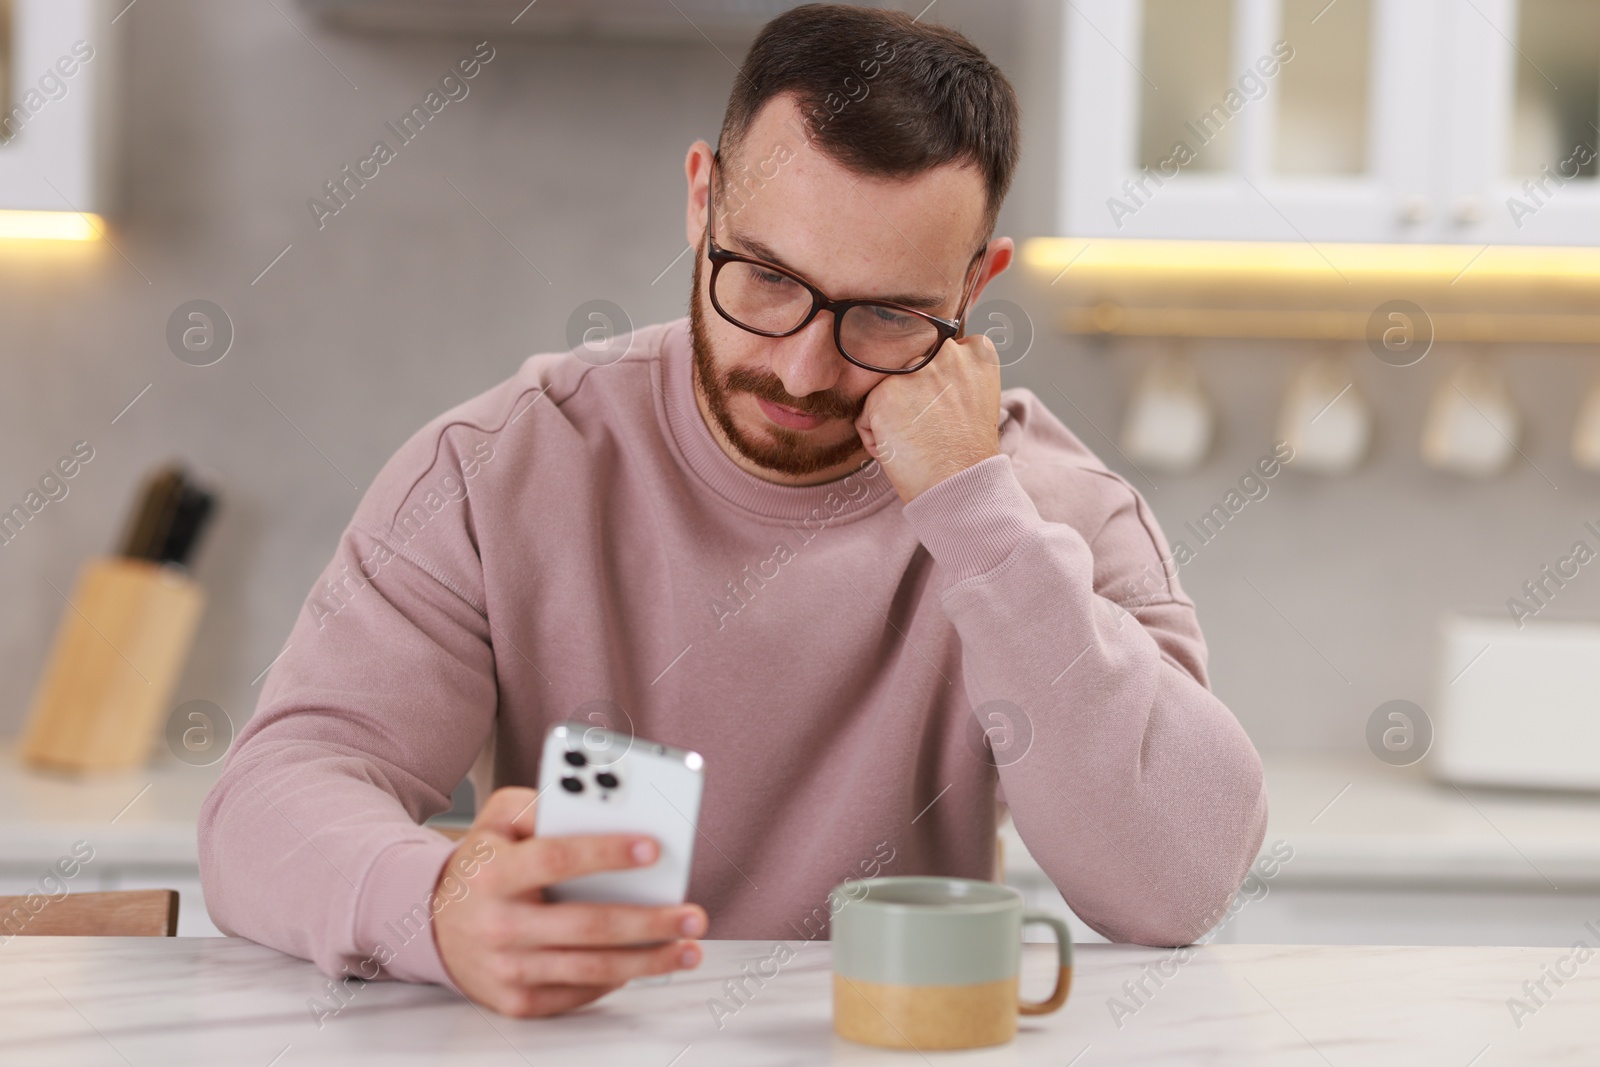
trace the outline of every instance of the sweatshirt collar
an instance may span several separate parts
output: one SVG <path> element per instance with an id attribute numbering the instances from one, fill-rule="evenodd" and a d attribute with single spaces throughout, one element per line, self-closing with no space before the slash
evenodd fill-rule
<path id="1" fill-rule="evenodd" d="M 723 451 L 702 418 L 694 395 L 691 334 L 687 316 L 666 325 L 654 373 L 657 411 L 677 449 L 681 463 L 711 491 L 735 507 L 765 518 L 790 522 L 825 518 L 830 522 L 849 521 L 871 513 L 898 498 L 888 477 L 875 461 L 835 481 L 804 487 L 781 485 L 761 479 L 738 466 Z"/>

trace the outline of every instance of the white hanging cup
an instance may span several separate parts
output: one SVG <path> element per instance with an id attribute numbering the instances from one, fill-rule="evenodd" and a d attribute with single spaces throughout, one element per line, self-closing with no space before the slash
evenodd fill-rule
<path id="1" fill-rule="evenodd" d="M 1131 399 L 1122 432 L 1121 447 L 1133 463 L 1175 473 L 1183 473 L 1195 468 L 1204 460 L 1212 439 L 1215 419 L 1212 408 L 1201 386 L 1197 366 L 1187 355 L 1165 355 L 1155 359 L 1142 374 Z"/>
<path id="2" fill-rule="evenodd" d="M 1369 401 L 1354 383 L 1353 370 L 1348 361 L 1335 355 L 1322 355 L 1305 364 L 1291 381 L 1280 413 L 1277 438 L 1293 446 L 1296 467 L 1330 475 L 1345 474 L 1356 468 L 1366 455 L 1372 432 L 1372 416 Z"/>
<path id="3" fill-rule="evenodd" d="M 1515 454 L 1523 420 L 1513 401 L 1507 382 L 1492 362 L 1476 356 L 1463 361 L 1438 387 L 1430 402 L 1424 425 L 1421 451 L 1423 460 L 1434 467 L 1464 476 L 1486 478 L 1503 471 Z"/>

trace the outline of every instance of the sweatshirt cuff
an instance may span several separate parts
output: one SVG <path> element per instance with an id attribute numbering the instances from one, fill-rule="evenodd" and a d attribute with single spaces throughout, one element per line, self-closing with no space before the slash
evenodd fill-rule
<path id="1" fill-rule="evenodd" d="M 903 514 L 938 565 L 947 573 L 951 584 L 989 573 L 1005 561 L 1016 549 L 1036 535 L 1043 520 L 1016 477 L 1009 457 L 1003 454 L 985 459 L 924 491 L 903 508 Z"/>
<path id="2" fill-rule="evenodd" d="M 385 976 L 403 981 L 433 983 L 455 990 L 442 961 L 433 936 L 431 904 L 433 891 L 457 844 L 441 835 L 429 834 L 431 840 L 403 839 L 383 850 L 367 871 L 358 896 L 354 933 L 356 946 L 382 966 Z"/>

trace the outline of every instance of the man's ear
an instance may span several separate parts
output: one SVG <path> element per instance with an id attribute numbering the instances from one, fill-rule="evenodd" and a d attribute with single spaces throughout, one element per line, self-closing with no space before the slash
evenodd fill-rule
<path id="1" fill-rule="evenodd" d="M 685 162 L 685 171 L 687 186 L 686 221 L 686 239 L 689 246 L 698 247 L 706 228 L 712 155 L 712 148 L 705 140 L 698 140 L 689 148 Z"/>
<path id="2" fill-rule="evenodd" d="M 991 240 L 982 266 L 974 283 L 974 287 L 967 305 L 969 309 L 977 304 L 986 285 L 994 278 L 1008 268 L 1014 258 L 1015 252 L 1014 241 L 1009 237 L 1001 237 Z"/>

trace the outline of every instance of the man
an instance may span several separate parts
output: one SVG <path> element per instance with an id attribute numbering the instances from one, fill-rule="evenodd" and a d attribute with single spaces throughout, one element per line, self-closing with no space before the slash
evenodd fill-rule
<path id="1" fill-rule="evenodd" d="M 994 346 L 960 331 L 965 312 L 1013 257 L 1012 241 L 991 236 L 1018 154 L 1018 114 L 1010 84 L 963 36 L 900 13 L 813 4 L 774 19 L 755 42 L 735 82 L 716 152 L 700 141 L 687 152 L 687 238 L 697 250 L 689 319 L 635 331 L 625 345 L 530 358 L 515 377 L 433 422 L 401 448 L 372 485 L 305 608 L 201 818 L 201 860 L 207 902 L 220 927 L 314 960 L 327 974 L 442 982 L 503 1013 L 549 1015 L 590 1001 L 632 978 L 696 965 L 699 937 L 798 939 L 825 933 L 830 887 L 862 873 L 993 876 L 998 799 L 1079 918 L 1112 939 L 1173 946 L 1199 937 L 1223 912 L 1260 847 L 1266 814 L 1259 759 L 1235 719 L 1205 687 L 1205 649 L 1192 606 L 1163 565 L 1168 549 L 1144 502 L 1023 389 L 1002 394 Z M 540 839 L 532 834 L 539 743 L 550 724 L 576 718 L 704 754 L 706 784 L 688 905 L 659 908 L 544 903 L 540 888 L 579 874 L 653 862 L 656 843 L 624 836 Z M 460 844 L 417 824 L 444 809 L 469 767 L 489 794 Z"/>

